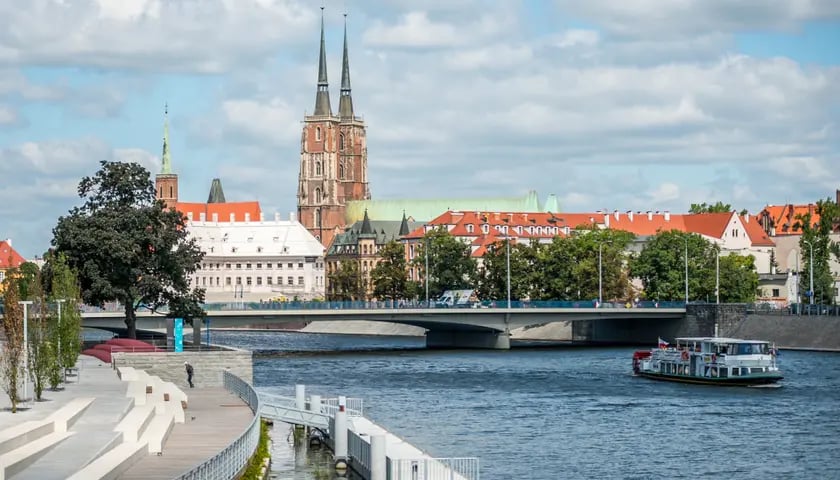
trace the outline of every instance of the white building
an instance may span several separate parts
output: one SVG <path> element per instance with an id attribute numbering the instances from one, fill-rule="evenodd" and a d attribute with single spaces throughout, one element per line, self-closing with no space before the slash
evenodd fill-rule
<path id="1" fill-rule="evenodd" d="M 285 300 L 323 298 L 325 289 L 324 248 L 292 214 L 289 221 L 280 221 L 276 215 L 274 221 L 220 222 L 206 221 L 188 221 L 189 235 L 196 240 L 205 257 L 193 277 L 193 285 L 206 289 L 206 302 L 213 302 Z"/>

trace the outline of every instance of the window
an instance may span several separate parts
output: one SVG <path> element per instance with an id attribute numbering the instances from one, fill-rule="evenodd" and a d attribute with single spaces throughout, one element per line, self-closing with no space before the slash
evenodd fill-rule
<path id="1" fill-rule="evenodd" d="M 314 194 L 316 204 L 317 203 L 321 203 L 322 199 L 322 193 L 320 188 L 316 188 Z"/>
<path id="2" fill-rule="evenodd" d="M 207 278 L 206 277 L 202 277 L 202 285 L 205 286 L 206 286 L 207 282 L 206 283 Z"/>
<path id="3" fill-rule="evenodd" d="M 288 263 L 287 266 L 287 268 L 292 269 L 293 267 L 293 263 Z"/>
<path id="4" fill-rule="evenodd" d="M 780 289 L 776 288 L 772 289 L 772 296 L 775 297 L 779 297 L 780 295 Z"/>
<path id="5" fill-rule="evenodd" d="M 226 263 L 225 266 L 226 269 L 231 269 L 231 265 L 230 263 Z"/>
<path id="6" fill-rule="evenodd" d="M 315 132 L 316 141 L 321 141 L 321 129 L 320 127 L 316 127 Z"/>
<path id="7" fill-rule="evenodd" d="M 252 264 L 250 263 L 246 263 L 246 269 L 250 269 L 252 268 Z"/>
<path id="8" fill-rule="evenodd" d="M 283 277 L 279 276 L 277 278 L 277 285 L 281 285 L 283 284 L 282 282 L 282 278 Z"/>
<path id="9" fill-rule="evenodd" d="M 322 175 L 322 169 L 321 162 L 316 162 L 315 165 L 315 175 L 319 176 Z"/>
<path id="10" fill-rule="evenodd" d="M 257 269 L 261 269 L 262 267 L 262 263 L 257 263 L 256 266 Z"/>
<path id="11" fill-rule="evenodd" d="M 250 286 L 251 284 L 252 286 L 252 277 L 248 276 L 247 278 L 246 276 L 246 284 Z"/>
<path id="12" fill-rule="evenodd" d="M 271 276 L 267 277 L 266 278 L 266 282 L 268 286 L 272 285 L 273 281 L 273 277 L 269 277 Z"/>
<path id="13" fill-rule="evenodd" d="M 339 165 L 339 179 L 344 179 L 345 177 L 345 167 L 343 163 Z"/>
<path id="14" fill-rule="evenodd" d="M 314 223 L 315 227 L 321 227 L 321 210 L 319 209 L 314 211 L 314 215 L 315 221 Z"/>
<path id="15" fill-rule="evenodd" d="M 339 150 L 344 150 L 345 148 L 345 138 L 344 134 L 340 134 L 339 137 Z"/>
<path id="16" fill-rule="evenodd" d="M 262 277 L 256 277 L 256 285 L 261 286 L 262 284 Z"/>
<path id="17" fill-rule="evenodd" d="M 174 198 L 174 187 L 172 186 L 170 186 L 170 198 Z"/>
<path id="18" fill-rule="evenodd" d="M 298 269 L 303 269 L 304 265 L 303 262 L 299 262 L 301 263 L 298 263 Z"/>
<path id="19" fill-rule="evenodd" d="M 225 277 L 226 281 L 226 285 L 230 286 L 231 284 L 231 277 Z"/>
<path id="20" fill-rule="evenodd" d="M 236 269 L 240 269 L 242 268 L 242 264 L 241 263 L 237 263 L 236 265 Z"/>
<path id="21" fill-rule="evenodd" d="M 216 277 L 216 281 L 215 282 L 217 286 L 221 285 L 220 281 L 220 277 Z"/>
<path id="22" fill-rule="evenodd" d="M 298 285 L 304 285 L 304 278 L 303 276 L 299 276 L 298 279 Z"/>
<path id="23" fill-rule="evenodd" d="M 290 285 L 294 285 L 294 280 L 292 276 L 288 276 L 290 277 L 287 277 L 287 284 Z"/>
<path id="24" fill-rule="evenodd" d="M 242 283 L 242 278 L 240 277 L 236 277 L 236 283 L 237 285 L 241 285 Z"/>
<path id="25" fill-rule="evenodd" d="M 283 267 L 282 268 L 282 263 L 279 263 L 278 261 L 277 265 L 277 269 L 282 269 Z"/>

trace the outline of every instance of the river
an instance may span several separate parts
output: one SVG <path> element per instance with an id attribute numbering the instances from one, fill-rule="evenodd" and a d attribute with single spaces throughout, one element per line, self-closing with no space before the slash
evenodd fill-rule
<path id="1" fill-rule="evenodd" d="M 271 353 L 254 358 L 254 382 L 261 391 L 293 396 L 295 383 L 306 384 L 308 392 L 331 396 L 363 397 L 366 416 L 427 452 L 440 457 L 480 457 L 482 479 L 631 478 L 765 478 L 840 479 L 840 354 L 793 351 L 782 351 L 779 360 L 786 377 L 779 389 L 725 388 L 657 382 L 630 376 L 631 348 L 520 348 L 507 351 L 423 351 L 423 338 L 244 332 L 213 332 L 215 342 Z M 324 472 L 328 459 L 292 448 L 287 427 L 275 427 L 274 478 L 302 480 L 329 478 Z"/>

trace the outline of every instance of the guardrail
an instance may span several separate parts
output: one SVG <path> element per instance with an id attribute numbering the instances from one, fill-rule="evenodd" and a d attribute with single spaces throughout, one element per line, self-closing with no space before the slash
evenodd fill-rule
<path id="1" fill-rule="evenodd" d="M 356 398 L 350 397 L 346 399 L 345 411 L 349 417 L 358 416 L 364 416 L 363 398 Z M 321 408 L 323 412 L 331 416 L 335 416 L 335 414 L 339 409 L 339 398 L 328 398 L 322 400 Z"/>
<path id="2" fill-rule="evenodd" d="M 348 454 L 351 463 L 351 467 L 361 475 L 365 479 L 371 478 L 371 449 L 369 441 L 364 439 L 360 436 L 351 430 L 348 430 Z"/>
<path id="3" fill-rule="evenodd" d="M 433 458 L 411 459 L 387 459 L 387 474 L 389 479 L 427 480 L 479 480 L 479 458 Z"/>
<path id="4" fill-rule="evenodd" d="M 223 384 L 226 390 L 239 396 L 250 408 L 254 414 L 254 417 L 249 425 L 240 436 L 216 455 L 208 460 L 198 465 L 176 478 L 176 480 L 227 480 L 234 479 L 245 468 L 258 446 L 260 434 L 260 403 L 259 396 L 252 386 L 243 380 L 227 371 L 223 371 Z"/>

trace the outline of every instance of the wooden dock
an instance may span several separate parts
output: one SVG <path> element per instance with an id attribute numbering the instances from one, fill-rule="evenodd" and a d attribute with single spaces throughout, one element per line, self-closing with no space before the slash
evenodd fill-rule
<path id="1" fill-rule="evenodd" d="M 185 389 L 189 399 L 188 408 L 185 412 L 186 420 L 184 424 L 175 424 L 164 446 L 163 454 L 143 457 L 119 478 L 130 480 L 170 480 L 214 456 L 240 436 L 250 424 L 253 414 L 247 404 L 221 387 Z"/>

